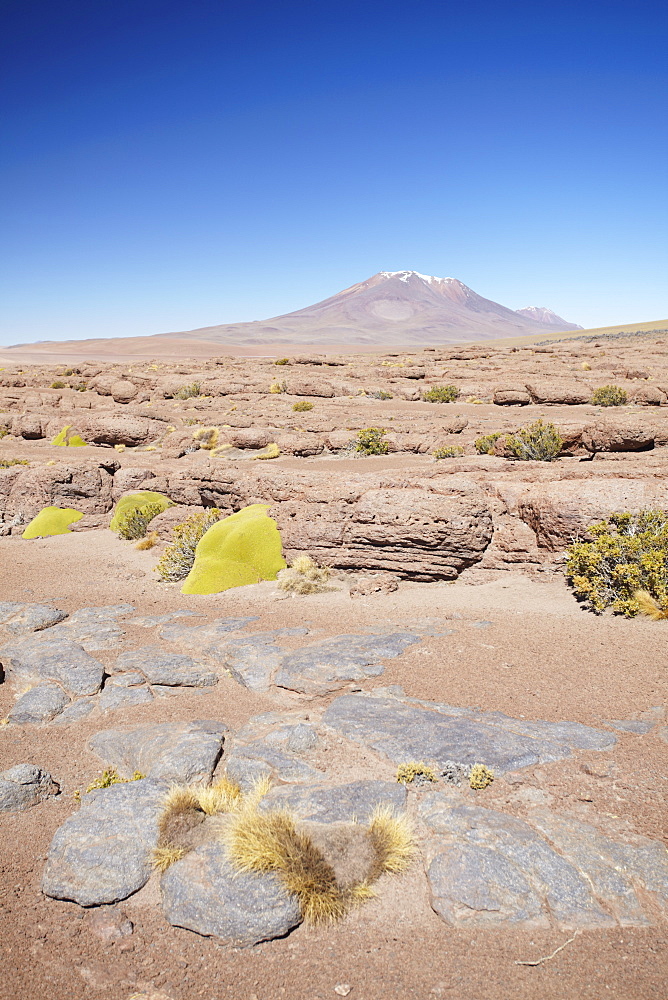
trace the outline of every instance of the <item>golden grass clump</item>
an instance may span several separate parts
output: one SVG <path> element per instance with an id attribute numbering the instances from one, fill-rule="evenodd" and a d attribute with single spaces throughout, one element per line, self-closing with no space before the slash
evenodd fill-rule
<path id="1" fill-rule="evenodd" d="M 655 621 L 662 620 L 668 620 L 668 600 L 664 600 L 662 605 L 647 591 L 640 590 L 635 592 L 635 600 L 640 614 Z"/>
<path id="2" fill-rule="evenodd" d="M 195 845 L 195 836 L 193 832 L 202 824 L 207 817 L 229 812 L 239 807 L 242 801 L 242 794 L 240 788 L 228 779 L 224 777 L 211 786 L 186 786 L 174 785 L 168 790 L 163 803 L 163 809 L 158 821 L 158 844 L 152 854 L 152 865 L 163 873 L 173 863 L 186 855 Z M 260 791 L 265 795 L 269 785 L 262 785 Z M 257 800 L 251 796 L 252 801 L 257 805 Z"/>
<path id="3" fill-rule="evenodd" d="M 492 783 L 494 779 L 494 771 L 482 764 L 476 763 L 472 767 L 469 773 L 469 786 L 475 790 L 482 790 Z"/>
<path id="4" fill-rule="evenodd" d="M 281 571 L 279 575 L 278 584 L 279 589 L 300 595 L 330 592 L 334 589 L 326 584 L 331 574 L 326 567 L 320 567 L 307 555 L 300 555 L 293 560 L 289 568 Z"/>
<path id="5" fill-rule="evenodd" d="M 219 435 L 219 429 L 214 426 L 209 427 L 203 427 L 199 428 L 193 432 L 193 439 L 198 442 L 201 449 L 212 451 L 217 447 Z"/>
<path id="6" fill-rule="evenodd" d="M 138 550 L 147 550 L 152 548 L 159 542 L 159 536 L 157 532 L 153 531 L 148 534 L 142 539 L 137 542 L 134 547 Z"/>

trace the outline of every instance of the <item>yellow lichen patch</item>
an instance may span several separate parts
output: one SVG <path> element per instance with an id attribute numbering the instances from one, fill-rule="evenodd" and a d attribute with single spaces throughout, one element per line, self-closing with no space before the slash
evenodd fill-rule
<path id="1" fill-rule="evenodd" d="M 473 765 L 469 773 L 469 786 L 475 790 L 482 790 L 492 783 L 494 779 L 494 771 L 482 764 L 477 763 Z"/>
<path id="2" fill-rule="evenodd" d="M 28 524 L 22 535 L 22 539 L 31 539 L 61 534 L 70 533 L 69 525 L 80 520 L 84 515 L 75 509 L 52 506 L 42 509 Z"/>
<path id="3" fill-rule="evenodd" d="M 278 573 L 286 564 L 282 556 L 282 545 L 280 535 L 275 521 L 267 515 L 268 505 L 254 504 L 212 525 L 197 544 L 194 563 L 180 591 L 185 594 L 206 594 L 219 593 L 229 589 L 257 583 L 263 580 L 275 580 Z"/>

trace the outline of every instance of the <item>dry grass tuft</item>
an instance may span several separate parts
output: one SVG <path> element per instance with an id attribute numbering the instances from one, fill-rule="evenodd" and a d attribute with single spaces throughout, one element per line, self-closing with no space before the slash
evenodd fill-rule
<path id="1" fill-rule="evenodd" d="M 164 847 L 156 847 L 153 852 L 152 857 L 152 866 L 157 870 L 164 873 L 171 865 L 185 856 L 188 852 L 186 848 L 178 846 L 169 845 Z"/>
<path id="2" fill-rule="evenodd" d="M 137 542 L 134 547 L 138 550 L 147 550 L 152 548 L 159 542 L 159 536 L 157 532 L 154 531 L 149 533 L 146 537 Z"/>
<path id="3" fill-rule="evenodd" d="M 242 794 L 238 786 L 225 777 L 211 786 L 172 786 L 165 797 L 162 812 L 158 821 L 159 836 L 157 848 L 153 851 L 152 864 L 161 871 L 166 871 L 169 865 L 185 856 L 194 846 L 194 831 L 203 823 L 206 817 L 229 812 L 239 807 L 242 801 Z M 262 794 L 266 794 L 269 786 L 262 785 Z M 252 798 L 255 807 L 260 799 Z M 252 795 L 258 794 L 254 790 Z"/>
<path id="4" fill-rule="evenodd" d="M 635 598 L 638 608 L 640 614 L 655 621 L 664 620 L 668 620 L 668 601 L 663 608 L 656 599 L 647 591 L 640 590 L 635 592 Z"/>
<path id="5" fill-rule="evenodd" d="M 329 592 L 335 589 L 327 585 L 330 575 L 328 568 L 319 567 L 308 555 L 301 555 L 294 559 L 289 568 L 280 572 L 278 580 L 278 587 L 282 590 L 302 595 Z"/>
<path id="6" fill-rule="evenodd" d="M 416 850 L 412 826 L 406 814 L 397 815 L 388 807 L 378 806 L 370 818 L 369 831 L 376 852 L 378 876 L 384 872 L 400 873 L 406 870 L 415 855 Z"/>

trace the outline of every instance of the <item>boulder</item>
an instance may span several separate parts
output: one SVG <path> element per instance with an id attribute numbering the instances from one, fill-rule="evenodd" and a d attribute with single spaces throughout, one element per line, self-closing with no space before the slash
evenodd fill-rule
<path id="1" fill-rule="evenodd" d="M 498 405 L 526 405 L 531 403 L 531 397 L 525 386 L 521 385 L 510 386 L 506 385 L 494 387 L 493 394 L 493 402 Z"/>
<path id="2" fill-rule="evenodd" d="M 526 388 L 531 397 L 532 402 L 542 404 L 556 404 L 575 405 L 589 402 L 592 394 L 591 389 L 588 385 L 581 382 L 551 379 L 543 381 L 539 380 L 526 383 Z"/>
<path id="3" fill-rule="evenodd" d="M 645 422 L 635 421 L 631 422 L 627 419 L 607 418 L 585 426 L 582 433 L 582 443 L 588 452 L 609 452 L 642 451 L 649 450 L 654 447 L 654 429 Z"/>
<path id="4" fill-rule="evenodd" d="M 58 684 L 40 684 L 21 695 L 8 714 L 8 718 L 11 723 L 19 725 L 49 722 L 63 711 L 66 706 L 70 703 L 70 699 Z"/>
<path id="5" fill-rule="evenodd" d="M 45 799 L 58 793 L 60 788 L 49 773 L 31 764 L 26 763 L 17 765 L 5 771 L 0 774 L 0 811 L 19 811 L 32 807 Z"/>
<path id="6" fill-rule="evenodd" d="M 103 664 L 87 653 L 81 645 L 64 638 L 53 637 L 32 636 L 6 644 L 0 651 L 0 661 L 9 678 L 19 687 L 55 682 L 71 695 L 94 695 L 100 688 L 104 672 Z"/>
<path id="7" fill-rule="evenodd" d="M 130 402 L 138 396 L 138 388 L 131 382 L 127 380 L 119 380 L 112 383 L 110 390 L 110 394 L 115 402 L 124 404 Z"/>

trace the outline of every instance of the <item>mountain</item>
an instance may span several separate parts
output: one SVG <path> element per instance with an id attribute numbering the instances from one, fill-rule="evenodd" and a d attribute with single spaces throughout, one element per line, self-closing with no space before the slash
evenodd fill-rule
<path id="1" fill-rule="evenodd" d="M 515 311 L 481 296 L 457 279 L 429 276 L 413 271 L 388 272 L 383 271 L 314 305 L 263 321 L 212 326 L 165 336 L 190 338 L 234 346 L 271 344 L 288 346 L 309 345 L 425 345 L 518 336 L 582 328 L 562 319 L 548 309 L 533 307 Z"/>

